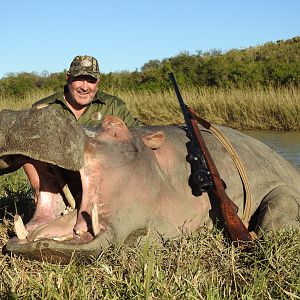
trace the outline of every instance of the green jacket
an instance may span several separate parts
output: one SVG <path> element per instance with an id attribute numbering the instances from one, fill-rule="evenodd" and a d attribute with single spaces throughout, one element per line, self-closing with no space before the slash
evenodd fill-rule
<path id="1" fill-rule="evenodd" d="M 98 91 L 95 97 L 92 101 L 87 107 L 82 115 L 77 119 L 67 105 L 64 97 L 64 93 L 62 92 L 51 95 L 34 103 L 32 107 L 41 107 L 50 105 L 68 118 L 76 120 L 79 124 L 84 125 L 95 127 L 99 125 L 102 121 L 104 116 L 111 115 L 117 116 L 123 120 L 128 127 L 138 126 L 138 122 L 134 118 L 129 110 L 121 99 L 115 96 L 110 95 L 100 91 Z"/>

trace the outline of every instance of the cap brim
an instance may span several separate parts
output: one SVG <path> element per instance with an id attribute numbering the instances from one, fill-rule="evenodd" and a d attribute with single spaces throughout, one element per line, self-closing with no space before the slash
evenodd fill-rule
<path id="1" fill-rule="evenodd" d="M 98 79 L 100 78 L 100 74 L 91 73 L 89 72 L 81 71 L 79 72 L 69 72 L 69 74 L 75 77 L 80 76 L 89 76 L 95 78 L 93 79 Z"/>

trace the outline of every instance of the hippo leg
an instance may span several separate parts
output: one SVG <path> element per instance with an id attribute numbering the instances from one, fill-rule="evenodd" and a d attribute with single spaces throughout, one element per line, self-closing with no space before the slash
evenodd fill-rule
<path id="1" fill-rule="evenodd" d="M 288 186 L 279 186 L 266 195 L 263 200 L 259 208 L 257 227 L 258 236 L 262 236 L 263 233 L 267 231 L 276 230 L 283 228 L 300 228 L 300 201 L 299 194 L 292 187 Z"/>

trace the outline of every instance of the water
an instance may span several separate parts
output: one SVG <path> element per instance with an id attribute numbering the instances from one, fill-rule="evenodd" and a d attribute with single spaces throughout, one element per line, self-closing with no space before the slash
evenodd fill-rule
<path id="1" fill-rule="evenodd" d="M 300 173 L 300 132 L 285 132 L 267 131 L 263 131 L 247 130 L 243 132 L 261 141 L 283 156 L 286 159 L 291 162 L 291 164 L 295 166 Z"/>

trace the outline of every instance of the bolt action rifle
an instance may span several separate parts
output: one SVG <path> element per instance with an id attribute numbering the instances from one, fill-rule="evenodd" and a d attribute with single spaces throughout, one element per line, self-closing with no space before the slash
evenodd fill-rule
<path id="1" fill-rule="evenodd" d="M 188 154 L 187 159 L 195 169 L 194 175 L 192 177 L 192 182 L 199 188 L 201 193 L 212 191 L 216 198 L 218 199 L 225 224 L 232 241 L 237 243 L 252 240 L 251 235 L 237 214 L 237 207 L 225 192 L 225 187 L 207 147 L 198 126 L 197 120 L 205 121 L 189 108 L 184 102 L 181 96 L 175 77 L 173 73 L 169 73 L 169 77 L 174 87 L 184 118 L 187 129 L 187 135 L 191 141 L 191 150 Z"/>

